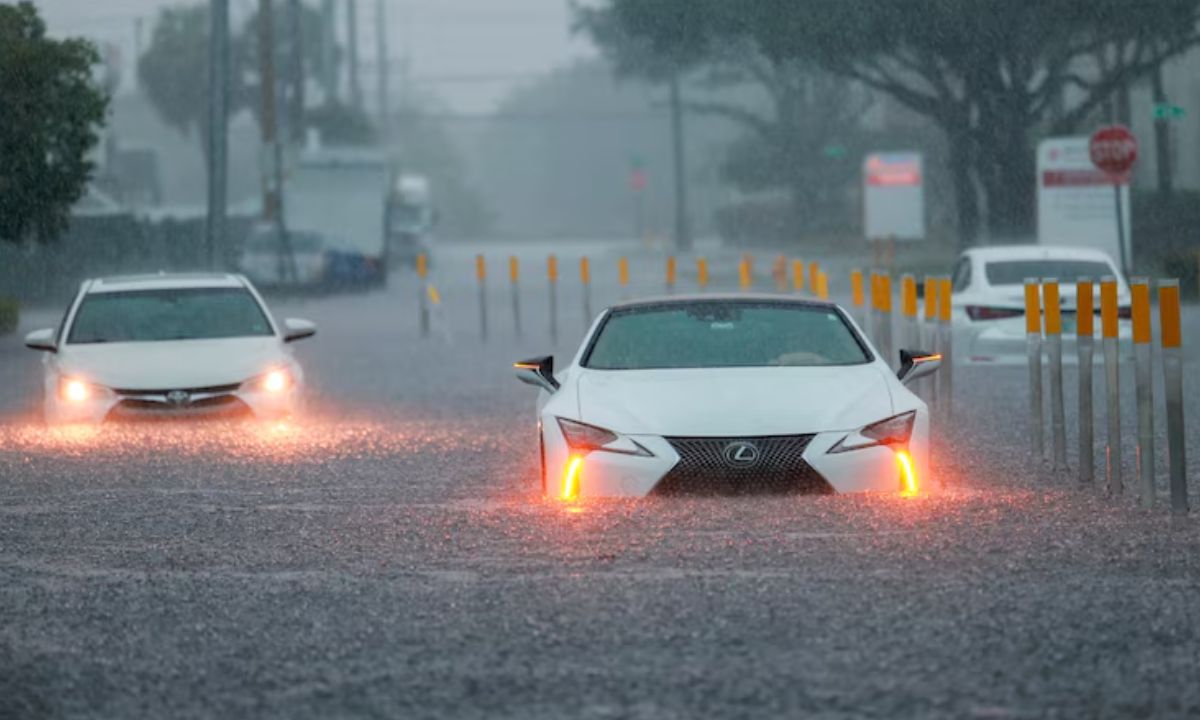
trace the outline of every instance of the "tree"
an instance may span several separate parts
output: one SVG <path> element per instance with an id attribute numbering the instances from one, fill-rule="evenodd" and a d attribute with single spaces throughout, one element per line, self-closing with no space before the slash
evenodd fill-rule
<path id="1" fill-rule="evenodd" d="M 767 59 L 808 61 L 890 97 L 938 125 L 947 140 L 963 244 L 974 242 L 980 222 L 977 187 L 984 191 L 989 229 L 994 236 L 1027 236 L 1032 225 L 1034 181 L 1033 143 L 1039 134 L 1077 132 L 1134 81 L 1143 78 L 1169 58 L 1199 43 L 1200 0 L 1160 0 L 1139 3 L 1111 0 L 809 0 L 786 3 L 756 0 L 736 4 L 712 0 L 609 0 L 604 7 L 583 13 L 585 27 L 601 21 L 662 55 L 716 58 L 731 43 L 749 42 Z M 605 32 L 592 34 L 603 44 Z"/>
<path id="2" fill-rule="evenodd" d="M 46 28 L 31 1 L 14 5 L 0 4 L 0 240 L 19 244 L 31 238 L 44 242 L 53 239 L 65 228 L 71 205 L 82 196 L 94 167 L 87 154 L 95 144 L 107 110 L 108 98 L 92 79 L 92 68 L 100 59 L 95 47 L 81 39 L 54 40 L 46 37 Z"/>

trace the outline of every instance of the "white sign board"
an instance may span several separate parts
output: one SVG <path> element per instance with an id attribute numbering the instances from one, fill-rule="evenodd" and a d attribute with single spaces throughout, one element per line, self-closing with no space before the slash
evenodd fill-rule
<path id="1" fill-rule="evenodd" d="M 1042 244 L 1093 248 L 1107 252 L 1120 267 L 1122 261 L 1116 222 L 1116 199 L 1112 179 L 1092 163 L 1089 153 L 1089 138 L 1085 136 L 1048 138 L 1038 145 L 1037 156 L 1038 243 Z M 1130 237 L 1129 186 L 1127 177 L 1122 179 L 1120 190 L 1126 242 L 1127 258 Z"/>
<path id="2" fill-rule="evenodd" d="M 923 165 L 921 153 L 913 152 L 869 153 L 864 162 L 863 172 L 864 190 L 864 226 L 866 238 L 870 240 L 894 239 L 899 240 L 922 240 L 925 236 L 925 210 L 923 186 Z"/>

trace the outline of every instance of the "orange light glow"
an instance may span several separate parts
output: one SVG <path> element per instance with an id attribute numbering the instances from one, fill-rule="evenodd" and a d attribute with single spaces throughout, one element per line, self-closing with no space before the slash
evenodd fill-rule
<path id="1" fill-rule="evenodd" d="M 582 456 L 575 455 L 570 457 L 564 473 L 563 479 L 561 499 L 566 500 L 572 500 L 577 498 L 579 489 L 579 481 L 583 460 Z"/>
<path id="2" fill-rule="evenodd" d="M 71 402 L 83 402 L 89 399 L 91 395 L 90 387 L 84 382 L 77 380 L 70 380 L 65 383 L 62 390 L 63 398 Z"/>
<path id="3" fill-rule="evenodd" d="M 290 379 L 287 373 L 282 370 L 274 370 L 265 375 L 262 382 L 262 386 L 265 391 L 272 393 L 278 393 L 287 389 L 290 384 Z"/>
<path id="4" fill-rule="evenodd" d="M 901 496 L 913 496 L 917 494 L 919 488 L 917 479 L 910 454 L 905 450 L 896 450 L 895 455 L 900 470 L 902 483 Z"/>

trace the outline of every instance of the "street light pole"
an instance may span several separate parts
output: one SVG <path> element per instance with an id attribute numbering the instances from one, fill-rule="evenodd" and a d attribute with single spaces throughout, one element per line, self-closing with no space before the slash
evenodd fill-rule
<path id="1" fill-rule="evenodd" d="M 228 0 L 211 0 L 210 14 L 209 73 L 209 112 L 208 143 L 209 151 L 207 160 L 208 180 L 205 257 L 207 266 L 211 269 L 217 268 L 218 247 L 223 251 L 226 228 L 227 177 L 228 75 L 228 49 L 229 45 Z"/>

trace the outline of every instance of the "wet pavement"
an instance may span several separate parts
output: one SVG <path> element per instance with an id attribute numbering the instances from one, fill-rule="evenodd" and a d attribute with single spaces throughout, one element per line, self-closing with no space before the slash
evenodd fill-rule
<path id="1" fill-rule="evenodd" d="M 297 349 L 313 384 L 306 416 L 287 423 L 47 429 L 36 421 L 37 364 L 12 336 L 0 342 L 0 717 L 436 717 L 589 718 L 796 717 L 1189 717 L 1200 712 L 1200 519 L 1135 508 L 1132 490 L 1115 501 L 1028 457 L 1023 368 L 959 368 L 954 420 L 936 428 L 935 469 L 921 496 L 682 498 L 566 504 L 539 497 L 531 390 L 511 379 L 510 360 L 553 350 L 565 359 L 583 331 L 582 297 L 564 281 L 557 347 L 548 338 L 543 276 L 524 284 L 525 338 L 513 338 L 506 278 L 491 280 L 490 341 L 480 342 L 474 287 L 450 277 L 467 255 L 438 263 L 442 296 L 431 340 L 418 337 L 413 280 L 400 278 L 386 293 L 278 302 L 277 314 L 313 318 L 321 333 Z M 1126 467 L 1132 478 L 1134 419 L 1128 402 Z M 620 295 L 616 287 L 600 284 L 594 307 Z M 1196 416 L 1200 381 L 1189 384 L 1189 421 Z M 1191 457 L 1200 460 L 1200 424 L 1189 432 Z"/>

